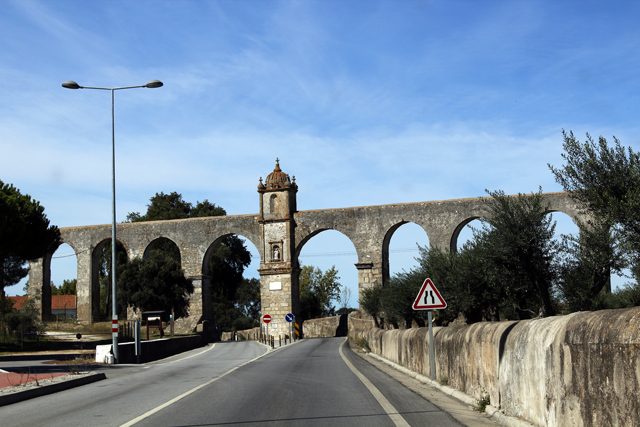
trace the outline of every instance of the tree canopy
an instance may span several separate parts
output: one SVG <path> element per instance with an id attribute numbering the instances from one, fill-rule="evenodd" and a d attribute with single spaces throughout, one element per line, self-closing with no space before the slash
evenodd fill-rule
<path id="1" fill-rule="evenodd" d="M 44 212 L 44 208 L 36 201 L 31 199 L 30 195 L 22 195 L 19 190 L 10 184 L 5 184 L 0 180 L 0 267 L 0 293 L 4 294 L 4 288 L 18 283 L 29 271 L 23 266 L 27 261 L 39 258 L 55 248 L 60 239 L 59 229 L 55 226 L 51 225 Z"/>
<path id="2" fill-rule="evenodd" d="M 223 329 L 228 331 L 232 329 L 234 319 L 242 316 L 242 311 L 239 307 L 240 298 L 245 298 L 248 294 L 243 290 L 240 294 L 244 279 L 244 269 L 251 263 L 251 256 L 241 239 L 234 235 L 222 239 L 214 251 L 210 259 L 208 272 L 210 277 L 212 306 L 215 320 L 222 325 Z M 251 294 L 258 298 L 254 305 L 259 303 L 259 293 L 254 290 Z M 244 283 L 249 287 L 252 283 Z M 243 304 L 248 303 L 244 299 Z"/>
<path id="3" fill-rule="evenodd" d="M 588 133 L 584 144 L 577 140 L 571 131 L 568 133 L 563 130 L 563 147 L 565 151 L 562 156 L 566 164 L 559 168 L 548 165 L 556 179 L 590 217 L 581 229 L 581 233 L 599 233 L 607 239 L 611 245 L 625 253 L 637 280 L 640 270 L 640 154 L 622 146 L 619 140 L 614 137 L 614 146 L 610 148 L 605 137 L 600 136 L 597 144 Z M 614 249 L 603 252 L 601 263 L 607 263 L 606 259 Z M 611 265 L 614 271 L 619 266 Z"/>
<path id="4" fill-rule="evenodd" d="M 307 266 L 302 266 L 299 278 L 300 301 L 301 313 L 303 319 L 310 319 L 335 315 L 335 308 L 333 301 L 340 302 L 342 287 L 340 283 L 337 269 L 333 266 L 328 270 L 324 272 L 319 267 Z"/>
<path id="5" fill-rule="evenodd" d="M 549 166 L 556 179 L 582 206 L 601 220 L 620 225 L 636 244 L 640 242 L 640 153 L 636 153 L 630 148 L 623 147 L 618 139 L 614 137 L 614 147 L 609 147 L 606 139 L 600 135 L 597 144 L 588 133 L 584 144 L 577 140 L 571 131 L 567 133 L 563 130 L 563 147 L 565 151 L 562 156 L 566 163 L 560 168 Z"/>
<path id="6" fill-rule="evenodd" d="M 63 280 L 63 284 L 59 287 L 51 283 L 51 295 L 76 295 L 77 279 L 70 280 Z"/>
<path id="7" fill-rule="evenodd" d="M 616 240 L 610 223 L 592 218 L 588 223 L 578 222 L 579 236 L 564 236 L 558 264 L 558 288 L 559 296 L 566 305 L 566 311 L 575 311 L 592 310 L 598 306 L 598 297 L 602 292 L 611 293 L 611 272 L 621 273 L 628 263 L 624 252 Z"/>
<path id="8" fill-rule="evenodd" d="M 180 193 L 174 192 L 167 194 L 160 192 L 150 198 L 150 204 L 147 205 L 147 212 L 143 215 L 137 212 L 127 214 L 127 221 L 131 222 L 152 221 L 193 218 L 198 217 L 221 216 L 226 215 L 226 211 L 222 208 L 211 203 L 206 199 L 202 202 L 196 202 L 195 208 L 191 203 L 185 201 Z"/>
<path id="9" fill-rule="evenodd" d="M 362 307 L 380 323 L 384 321 L 395 326 L 404 323 L 409 328 L 414 321 L 419 325 L 424 325 L 425 313 L 412 310 L 412 305 L 425 278 L 431 278 L 447 302 L 447 308 L 436 312 L 436 323 L 441 324 L 452 323 L 461 313 L 469 323 L 485 320 L 499 320 L 503 318 L 527 318 L 536 313 L 542 317 L 554 314 L 556 305 L 551 295 L 556 279 L 555 263 L 559 245 L 554 239 L 554 224 L 548 214 L 548 209 L 541 191 L 529 195 L 507 196 L 501 191 L 488 192 L 491 197 L 486 199 L 487 217 L 482 219 L 483 227 L 474 231 L 474 237 L 457 252 L 448 252 L 438 248 L 421 248 L 417 266 L 407 272 L 398 273 L 389 279 L 385 287 L 372 288 L 363 292 Z"/>
<path id="10" fill-rule="evenodd" d="M 185 277 L 184 272 L 178 262 L 157 252 L 153 252 L 149 259 L 136 258 L 127 263 L 120 272 L 118 282 L 122 299 L 130 304 L 132 308 L 143 310 L 163 310 L 170 313 L 173 308 L 177 319 L 188 315 L 189 296 L 194 290 L 193 281 Z"/>
<path id="11" fill-rule="evenodd" d="M 236 306 L 240 311 L 243 316 L 253 319 L 257 322 L 259 322 L 261 310 L 261 296 L 260 287 L 261 283 L 259 279 L 255 278 L 244 278 L 236 293 Z"/>
<path id="12" fill-rule="evenodd" d="M 506 196 L 503 191 L 489 192 L 491 198 L 485 199 L 489 210 L 489 215 L 483 219 L 486 250 L 486 257 L 496 269 L 502 280 L 512 286 L 521 287 L 522 297 L 531 292 L 537 298 L 540 317 L 553 316 L 556 310 L 551 298 L 552 289 L 555 279 L 554 263 L 558 250 L 558 243 L 554 238 L 555 224 L 549 215 L 549 206 L 544 200 L 541 188 L 538 193 L 527 195 L 520 194 L 515 197 Z"/>

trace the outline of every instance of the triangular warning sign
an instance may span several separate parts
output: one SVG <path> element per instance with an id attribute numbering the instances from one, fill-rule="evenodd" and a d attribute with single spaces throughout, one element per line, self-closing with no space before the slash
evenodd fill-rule
<path id="1" fill-rule="evenodd" d="M 413 305 L 413 310 L 424 310 L 443 309 L 447 307 L 446 303 L 431 280 L 428 277 L 424 282 Z"/>

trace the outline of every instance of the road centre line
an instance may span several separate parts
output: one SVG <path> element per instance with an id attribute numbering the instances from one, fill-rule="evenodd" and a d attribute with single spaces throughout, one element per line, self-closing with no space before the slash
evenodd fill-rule
<path id="1" fill-rule="evenodd" d="M 348 342 L 348 338 L 339 346 L 339 353 L 344 361 L 351 370 L 361 381 L 373 395 L 397 427 L 411 427 L 402 416 L 398 412 L 395 408 L 377 388 L 361 373 L 357 369 L 345 356 L 343 350 L 344 345 Z"/>
<path id="2" fill-rule="evenodd" d="M 146 418 L 173 404 L 182 399 L 206 386 L 211 384 L 216 381 L 224 377 L 238 369 L 270 353 L 271 352 L 266 352 L 261 355 L 242 364 L 235 367 L 213 379 L 194 388 L 161 405 L 130 421 L 126 423 L 121 425 L 120 427 L 128 427 L 132 426 Z"/>
<path id="3" fill-rule="evenodd" d="M 170 364 L 178 362 L 189 359 L 190 358 L 198 356 L 213 349 L 215 346 L 215 342 L 211 347 L 203 351 L 196 354 L 179 359 L 173 361 L 153 364 L 156 366 L 159 366 L 167 364 Z"/>

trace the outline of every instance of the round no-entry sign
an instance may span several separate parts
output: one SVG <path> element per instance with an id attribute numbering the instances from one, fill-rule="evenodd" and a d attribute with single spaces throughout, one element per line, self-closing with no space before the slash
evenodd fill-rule
<path id="1" fill-rule="evenodd" d="M 270 315 L 267 314 L 263 316 L 263 322 L 268 324 L 272 319 Z"/>

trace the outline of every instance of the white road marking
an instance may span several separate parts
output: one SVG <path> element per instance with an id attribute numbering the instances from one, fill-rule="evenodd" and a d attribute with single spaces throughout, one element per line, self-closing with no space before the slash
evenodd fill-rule
<path id="1" fill-rule="evenodd" d="M 156 366 L 174 363 L 188 359 L 193 357 L 198 356 L 213 349 L 215 346 L 215 342 L 211 347 L 199 353 L 189 356 L 179 359 L 169 362 L 157 363 L 153 364 Z"/>
<path id="2" fill-rule="evenodd" d="M 224 377 L 245 365 L 249 364 L 262 357 L 270 353 L 271 352 L 265 352 L 264 354 L 260 355 L 255 358 L 235 367 L 215 378 L 194 388 L 159 406 L 132 420 L 120 426 L 121 427 L 128 427 L 132 426 L 146 418 L 175 403 L 183 398 L 220 379 Z M 198 354 L 205 353 L 202 352 Z"/>
<path id="3" fill-rule="evenodd" d="M 348 339 L 348 338 L 340 345 L 339 352 L 344 361 L 354 374 L 356 375 L 372 394 L 386 412 L 397 427 L 411 427 L 402 416 L 398 412 L 395 408 L 377 388 L 361 373 L 357 369 L 346 357 L 343 352 L 343 347 Z"/>

